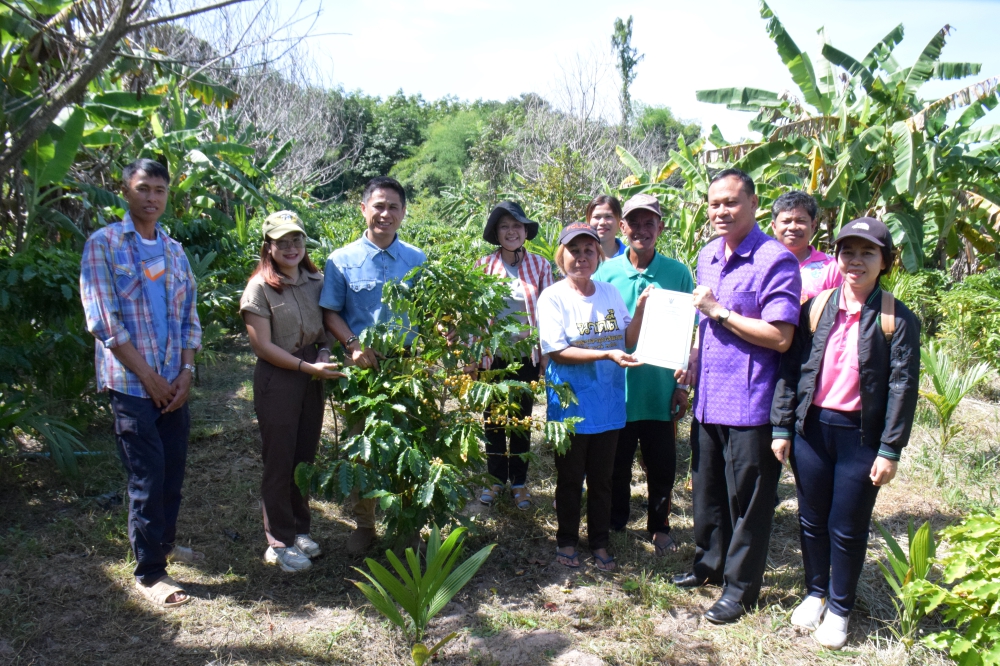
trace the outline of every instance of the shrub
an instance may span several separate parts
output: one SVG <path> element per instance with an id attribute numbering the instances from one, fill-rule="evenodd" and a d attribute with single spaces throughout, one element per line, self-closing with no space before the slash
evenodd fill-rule
<path id="1" fill-rule="evenodd" d="M 978 275 L 971 275 L 942 295 L 941 302 L 943 319 L 941 326 L 942 336 L 950 338 L 968 358 L 987 362 L 1000 371 L 1000 269 L 993 269 Z"/>
<path id="2" fill-rule="evenodd" d="M 939 608 L 945 621 L 954 623 L 954 627 L 925 637 L 922 642 L 936 649 L 945 650 L 955 662 L 967 666 L 997 666 L 1000 662 L 1000 510 L 993 514 L 974 514 L 957 525 L 943 529 L 940 534 L 947 553 L 936 560 L 943 569 L 943 583 L 949 587 L 919 579 L 908 584 L 905 592 L 924 608 L 927 614 Z"/>
<path id="3" fill-rule="evenodd" d="M 542 431 L 556 449 L 565 450 L 573 422 L 535 423 L 530 414 L 520 415 L 517 398 L 524 391 L 543 392 L 543 382 L 523 383 L 502 378 L 516 369 L 481 372 L 476 379 L 463 370 L 486 356 L 516 358 L 529 355 L 537 339 L 512 340 L 524 328 L 514 317 L 494 318 L 504 307 L 509 290 L 503 281 L 461 262 L 432 261 L 413 271 L 406 282 L 386 284 L 383 293 L 384 306 L 398 315 L 393 321 L 376 324 L 363 332 L 361 342 L 384 357 L 377 368 L 346 367 L 347 378 L 336 383 L 335 396 L 343 404 L 348 428 L 360 432 L 347 438 L 339 458 L 297 467 L 296 480 L 303 491 L 319 492 L 328 497 L 343 497 L 356 487 L 364 497 L 378 498 L 388 518 L 388 530 L 401 546 L 430 521 L 442 525 L 464 521 L 459 514 L 479 484 L 491 483 L 491 478 L 479 472 L 484 461 L 479 445 L 485 438 L 483 413 L 491 404 L 489 420 L 509 432 Z M 406 334 L 413 333 L 412 345 L 407 347 Z M 560 396 L 569 401 L 568 387 Z"/>

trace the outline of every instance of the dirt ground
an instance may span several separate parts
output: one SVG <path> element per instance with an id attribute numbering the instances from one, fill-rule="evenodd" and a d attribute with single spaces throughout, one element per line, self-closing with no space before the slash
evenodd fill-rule
<path id="1" fill-rule="evenodd" d="M 314 501 L 314 536 L 327 551 L 309 572 L 290 575 L 263 563 L 264 540 L 258 501 L 261 464 L 250 390 L 252 358 L 237 340 L 216 366 L 205 369 L 192 397 L 193 428 L 179 529 L 180 541 L 207 553 L 198 566 L 172 565 L 171 573 L 196 599 L 173 612 L 153 609 L 133 590 L 132 559 L 127 543 L 124 476 L 114 452 L 110 421 L 96 425 L 87 437 L 91 448 L 107 453 L 85 459 L 80 481 L 66 484 L 43 460 L 4 461 L 0 474 L 0 664 L 407 664 L 409 649 L 401 632 L 379 617 L 351 583 L 363 559 L 348 557 L 342 546 L 354 525 L 338 504 Z M 820 649 L 809 636 L 794 632 L 787 621 L 803 590 L 794 489 L 789 471 L 782 479 L 761 608 L 731 627 L 714 627 L 701 617 L 719 593 L 715 587 L 686 592 L 668 584 L 669 575 L 687 570 L 693 555 L 689 494 L 684 484 L 688 464 L 687 423 L 682 423 L 673 522 L 679 553 L 659 559 L 643 538 L 645 489 L 641 469 L 635 468 L 631 530 L 613 536 L 611 547 L 621 567 L 611 575 L 586 564 L 574 572 L 554 562 L 556 519 L 552 504 L 554 477 L 551 452 L 538 446 L 530 477 L 536 505 L 526 513 L 516 510 L 507 494 L 494 508 L 469 505 L 481 528 L 468 544 L 472 550 L 494 541 L 498 544 L 485 566 L 434 622 L 429 641 L 458 632 L 436 663 L 587 666 L 599 664 L 945 664 L 947 660 L 918 646 L 908 653 L 890 632 L 896 615 L 875 560 L 881 557 L 882 541 L 873 537 L 846 650 L 835 654 Z M 972 403 L 962 408 L 964 452 L 947 463 L 935 462 L 925 414 L 896 481 L 879 496 L 875 517 L 905 541 L 907 519 L 930 520 L 936 529 L 955 519 L 996 491 L 996 469 L 974 461 L 996 461 L 1000 439 L 1000 409 L 993 403 Z M 336 427 L 331 417 L 327 425 L 331 438 Z"/>

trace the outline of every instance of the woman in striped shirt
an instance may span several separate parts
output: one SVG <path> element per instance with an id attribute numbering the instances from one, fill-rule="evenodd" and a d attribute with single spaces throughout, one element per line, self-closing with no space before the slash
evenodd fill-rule
<path id="1" fill-rule="evenodd" d="M 500 247 L 497 251 L 477 261 L 476 266 L 482 267 L 486 274 L 507 277 L 511 293 L 505 309 L 498 317 L 513 315 L 530 328 L 522 334 L 525 338 L 538 326 L 536 310 L 539 293 L 553 282 L 551 266 L 543 257 L 527 252 L 524 247 L 525 241 L 534 238 L 538 232 L 538 223 L 528 219 L 520 205 L 511 201 L 502 201 L 489 214 L 483 234 L 484 241 Z M 486 429 L 487 471 L 498 480 L 491 487 L 483 489 L 479 501 L 490 506 L 503 491 L 509 481 L 513 492 L 515 505 L 523 511 L 531 507 L 531 496 L 526 486 L 528 462 L 524 456 L 530 449 L 530 433 L 512 434 L 508 448 L 507 435 L 502 427 L 488 425 Z M 482 368 L 497 370 L 514 365 L 520 365 L 511 378 L 518 381 L 531 382 L 544 375 L 544 362 L 537 345 L 530 356 L 518 359 L 484 358 Z M 520 399 L 521 416 L 531 416 L 534 398 L 526 392 Z"/>

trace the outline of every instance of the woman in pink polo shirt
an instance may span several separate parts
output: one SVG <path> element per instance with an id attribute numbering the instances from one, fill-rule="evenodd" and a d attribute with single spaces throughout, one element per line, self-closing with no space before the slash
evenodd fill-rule
<path id="1" fill-rule="evenodd" d="M 920 323 L 907 307 L 879 288 L 879 277 L 887 272 L 895 254 L 887 226 L 873 218 L 860 218 L 844 226 L 836 240 L 836 258 L 845 283 L 831 292 L 824 292 L 806 303 L 791 347 L 783 356 L 771 412 L 774 454 L 781 463 L 789 458 L 796 480 L 807 596 L 792 614 L 791 624 L 815 631 L 814 638 L 826 648 L 839 649 L 846 643 L 848 620 L 865 557 L 870 521 L 878 490 L 895 476 L 902 448 L 908 443 L 918 397 Z M 814 306 L 822 312 L 809 314 Z"/>

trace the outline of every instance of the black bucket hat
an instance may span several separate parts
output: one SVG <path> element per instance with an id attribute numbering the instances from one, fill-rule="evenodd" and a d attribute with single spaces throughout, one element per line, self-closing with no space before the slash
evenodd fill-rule
<path id="1" fill-rule="evenodd" d="M 520 205 L 512 201 L 502 201 L 495 206 L 488 218 L 483 233 L 483 239 L 493 245 L 501 245 L 498 238 L 496 228 L 499 221 L 503 216 L 508 215 L 514 218 L 525 226 L 526 240 L 531 240 L 537 236 L 539 229 L 538 223 L 528 219 Z"/>

